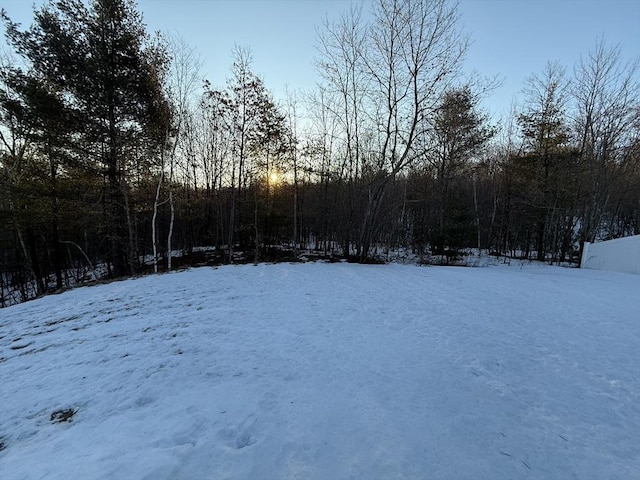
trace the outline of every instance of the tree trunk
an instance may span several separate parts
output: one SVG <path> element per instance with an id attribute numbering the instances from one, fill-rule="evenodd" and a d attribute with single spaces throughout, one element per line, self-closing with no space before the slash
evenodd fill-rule
<path id="1" fill-rule="evenodd" d="M 294 156 L 294 191 L 293 214 L 293 253 L 295 259 L 298 255 L 298 179 L 297 162 Z"/>
<path id="2" fill-rule="evenodd" d="M 113 97 L 113 93 L 109 93 L 109 126 L 108 131 L 109 139 L 108 151 L 106 160 L 109 189 L 109 197 L 107 230 L 110 240 L 110 254 L 113 270 L 112 274 L 116 278 L 126 275 L 126 266 L 123 238 L 123 226 L 126 220 L 123 214 L 123 206 L 121 200 L 121 194 L 120 181 L 118 169 L 117 134 L 116 128 L 115 109 Z"/>
<path id="3" fill-rule="evenodd" d="M 169 231 L 167 237 L 167 252 L 168 250 L 167 259 L 167 267 L 168 271 L 172 271 L 172 239 L 174 226 L 175 214 L 175 209 L 173 197 L 173 193 L 170 186 L 169 194 L 170 216 Z"/>
<path id="4" fill-rule="evenodd" d="M 260 244 L 259 239 L 258 216 L 258 187 L 256 184 L 256 188 L 254 194 L 254 263 L 257 264 L 259 257 L 259 250 Z"/>
<path id="5" fill-rule="evenodd" d="M 137 251 L 135 243 L 135 231 L 133 222 L 131 216 L 131 210 L 129 203 L 129 197 L 127 191 L 122 191 L 121 193 L 123 201 L 127 228 L 128 247 L 127 249 L 128 253 L 125 257 L 128 265 L 128 274 L 132 275 L 136 272 L 137 266 L 137 262 L 134 257 L 137 257 Z"/>
<path id="6" fill-rule="evenodd" d="M 481 254 L 481 240 L 480 221 L 478 204 L 477 193 L 477 179 L 475 173 L 473 176 L 473 195 L 475 215 L 476 226 L 477 236 L 477 244 L 478 254 Z"/>
<path id="7" fill-rule="evenodd" d="M 379 225 L 379 213 L 386 190 L 387 183 L 390 177 L 386 177 L 381 180 L 379 185 L 371 193 L 370 189 L 369 197 L 362 224 L 359 244 L 358 259 L 359 263 L 365 263 L 368 259 L 370 249 L 374 234 Z"/>
<path id="8" fill-rule="evenodd" d="M 152 226 L 152 235 L 153 257 L 154 273 L 158 273 L 158 260 L 157 237 L 157 219 L 161 186 L 163 182 L 164 178 L 164 166 L 163 166 L 157 186 L 154 201 L 153 207 Z"/>
<path id="9" fill-rule="evenodd" d="M 52 156 L 52 152 L 49 145 L 48 150 L 51 179 L 51 212 L 52 216 L 51 223 L 54 250 L 53 253 L 53 266 L 56 278 L 56 289 L 61 290 L 63 286 L 62 267 L 62 251 L 59 232 L 59 213 L 57 191 L 57 165 Z"/>
<path id="10" fill-rule="evenodd" d="M 36 239 L 31 228 L 27 228 L 26 232 L 27 234 L 27 241 L 29 248 L 29 256 L 26 258 L 29 258 L 31 263 L 31 269 L 33 273 L 37 288 L 37 293 L 40 295 L 46 293 L 46 287 L 43 279 L 42 272 L 40 264 L 38 257 L 37 250 Z"/>

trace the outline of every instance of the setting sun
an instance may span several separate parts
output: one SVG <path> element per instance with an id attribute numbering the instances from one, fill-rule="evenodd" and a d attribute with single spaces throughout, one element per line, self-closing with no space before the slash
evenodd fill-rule
<path id="1" fill-rule="evenodd" d="M 281 178 L 280 174 L 276 171 L 272 171 L 269 175 L 269 181 L 272 185 L 280 183 L 281 179 Z"/>

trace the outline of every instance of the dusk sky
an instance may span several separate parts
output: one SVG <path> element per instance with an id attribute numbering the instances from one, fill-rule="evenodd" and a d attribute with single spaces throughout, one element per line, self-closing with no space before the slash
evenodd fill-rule
<path id="1" fill-rule="evenodd" d="M 604 37 L 608 46 L 620 45 L 624 59 L 628 61 L 640 58 L 640 0 L 460 0 L 461 22 L 473 41 L 466 63 L 468 71 L 475 70 L 486 76 L 500 75 L 504 84 L 485 101 L 485 107 L 496 115 L 506 113 L 515 97 L 519 95 L 526 78 L 532 74 L 542 72 L 547 62 L 558 60 L 570 74 L 576 61 L 593 49 L 599 37 Z M 350 0 L 139 0 L 138 5 L 149 30 L 180 34 L 186 42 L 197 50 L 204 61 L 203 75 L 215 85 L 221 85 L 230 74 L 231 54 L 234 45 L 248 46 L 253 54 L 255 72 L 261 76 L 277 98 L 282 98 L 286 90 L 311 89 L 319 78 L 313 64 L 318 29 L 325 18 L 336 19 L 351 6 Z M 41 5 L 43 1 L 3 0 L 2 4 L 11 18 L 27 26 L 32 22 L 32 4 Z M 368 11 L 368 2 L 364 2 L 363 10 Z"/>

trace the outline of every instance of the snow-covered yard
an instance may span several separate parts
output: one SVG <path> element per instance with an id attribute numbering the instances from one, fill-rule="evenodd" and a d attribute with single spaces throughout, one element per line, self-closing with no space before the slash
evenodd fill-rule
<path id="1" fill-rule="evenodd" d="M 3 480 L 34 479 L 194 480 L 245 479 L 640 479 L 640 275 L 537 266 L 472 268 L 356 265 L 315 263 L 203 268 L 79 289 L 0 310 L 0 476 Z"/>

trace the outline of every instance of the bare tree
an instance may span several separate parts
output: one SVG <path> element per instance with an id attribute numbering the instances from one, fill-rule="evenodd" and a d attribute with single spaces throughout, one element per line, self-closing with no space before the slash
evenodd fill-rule
<path id="1" fill-rule="evenodd" d="M 581 161 L 587 177 L 589 195 L 584 204 L 581 222 L 580 236 L 581 246 L 584 241 L 592 241 L 599 235 L 610 199 L 612 182 L 611 181 L 612 164 L 617 160 L 635 121 L 640 107 L 640 60 L 623 64 L 619 47 L 609 48 L 601 38 L 596 44 L 595 49 L 579 61 L 575 69 L 573 93 L 576 111 L 574 125 L 575 131 L 578 138 Z"/>
<path id="2" fill-rule="evenodd" d="M 364 20 L 361 8 L 353 7 L 335 23 L 325 22 L 324 29 L 320 36 L 318 49 L 320 56 L 317 66 L 325 82 L 322 106 L 337 119 L 340 129 L 340 144 L 335 146 L 341 151 L 342 159 L 339 172 L 339 178 L 346 181 L 346 194 L 344 200 L 343 231 L 342 235 L 343 253 L 349 256 L 351 243 L 355 236 L 358 250 L 360 244 L 357 238 L 357 216 L 358 192 L 364 158 L 362 154 L 362 133 L 368 120 L 366 114 L 366 91 L 370 80 L 365 73 L 363 62 L 363 54 L 367 47 L 367 25 Z"/>
<path id="3" fill-rule="evenodd" d="M 227 89 L 220 91 L 209 88 L 206 93 L 213 103 L 220 106 L 224 124 L 230 133 L 231 147 L 226 176 L 230 187 L 229 223 L 227 235 L 228 262 L 233 263 L 239 212 L 238 211 L 239 196 L 246 192 L 248 186 L 269 159 L 269 151 L 275 124 L 279 123 L 277 109 L 261 78 L 251 70 L 252 57 L 249 49 L 236 46 L 233 52 L 234 62 L 232 68 L 232 77 L 228 80 Z M 258 155 L 266 146 L 266 157 L 259 160 Z M 257 226 L 255 222 L 256 212 L 254 208 L 254 231 Z M 257 249 L 257 232 L 254 241 Z"/>
<path id="4" fill-rule="evenodd" d="M 217 202 L 217 218 L 215 234 L 215 242 L 218 249 L 228 240 L 228 235 L 225 235 L 225 224 L 223 220 L 226 214 L 224 202 L 223 187 L 224 182 L 228 181 L 228 165 L 234 161 L 230 160 L 233 149 L 233 132 L 229 124 L 228 109 L 229 100 L 226 92 L 213 89 L 209 83 L 205 81 L 205 92 L 200 103 L 200 115 L 198 119 L 199 127 L 195 129 L 199 134 L 197 135 L 206 191 L 208 197 L 215 195 Z"/>
<path id="5" fill-rule="evenodd" d="M 288 90 L 285 107 L 286 137 L 284 140 L 291 170 L 293 174 L 293 211 L 292 242 L 294 257 L 298 255 L 299 238 L 298 229 L 298 215 L 299 179 L 300 173 L 298 129 L 299 120 L 298 111 L 298 98 Z"/>
<path id="6" fill-rule="evenodd" d="M 306 100 L 306 110 L 309 116 L 310 122 L 305 132 L 306 140 L 301 153 L 307 165 L 304 170 L 311 176 L 312 182 L 320 183 L 320 196 L 319 203 L 321 207 L 318 213 L 318 223 L 316 235 L 316 248 L 323 250 L 324 256 L 333 248 L 333 244 L 336 239 L 336 233 L 343 229 L 348 232 L 348 227 L 344 227 L 344 216 L 339 214 L 339 199 L 335 188 L 331 189 L 334 194 L 330 201 L 330 186 L 334 185 L 343 178 L 343 162 L 338 162 L 336 151 L 339 147 L 339 132 L 341 128 L 341 122 L 335 114 L 336 95 L 331 93 L 321 85 L 315 90 L 310 93 Z M 346 237 L 348 243 L 348 235 L 343 234 L 338 238 L 343 241 Z M 334 219 L 337 215 L 342 219 L 339 224 Z M 348 254 L 347 246 L 344 253 Z"/>
<path id="7" fill-rule="evenodd" d="M 458 74 L 468 43 L 459 30 L 457 6 L 445 0 L 378 0 L 373 7 L 373 21 L 369 24 L 363 24 L 361 17 L 354 13 L 343 22 L 328 29 L 325 37 L 335 41 L 324 40 L 321 52 L 324 61 L 319 64 L 323 75 L 357 108 L 345 108 L 346 124 L 357 126 L 355 157 L 367 159 L 366 171 L 361 173 L 366 176 L 364 210 L 361 217 L 356 253 L 360 261 L 365 261 L 368 257 L 372 241 L 380 226 L 379 215 L 388 186 L 395 177 L 424 153 L 418 146 L 420 137 L 426 135 L 429 129 L 429 119 L 444 92 L 450 87 L 452 79 Z M 360 151 L 365 141 L 370 149 L 365 153 Z M 365 126 L 368 130 L 365 134 L 361 131 Z M 349 151 L 353 149 L 347 141 Z"/>
<path id="8" fill-rule="evenodd" d="M 193 47 L 188 46 L 182 37 L 178 36 L 169 37 L 168 46 L 171 63 L 165 86 L 166 94 L 169 99 L 171 108 L 171 121 L 165 134 L 165 143 L 162 148 L 160 162 L 160 173 L 154 203 L 152 226 L 152 235 L 154 266 L 154 271 L 158 271 L 157 226 L 157 219 L 158 207 L 165 202 L 169 202 L 170 214 L 169 227 L 167 237 L 167 269 L 172 270 L 172 245 L 175 216 L 175 209 L 173 185 L 175 180 L 178 147 L 185 144 L 185 125 L 186 119 L 193 107 L 195 95 L 201 80 L 201 71 L 202 61 Z M 160 196 L 162 186 L 166 181 L 168 192 L 166 200 L 161 201 Z"/>

